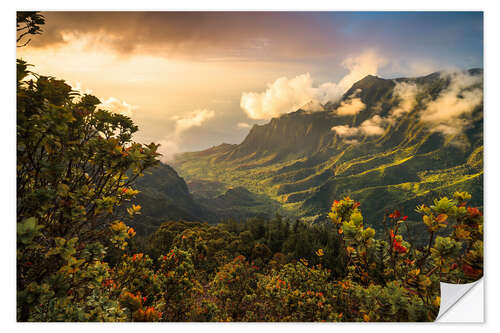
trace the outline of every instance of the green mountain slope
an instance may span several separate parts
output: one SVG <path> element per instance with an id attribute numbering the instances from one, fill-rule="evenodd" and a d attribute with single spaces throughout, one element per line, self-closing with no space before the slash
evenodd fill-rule
<path id="1" fill-rule="evenodd" d="M 377 226 L 386 210 L 400 208 L 411 217 L 416 204 L 427 201 L 438 195 L 448 195 L 457 189 L 471 191 L 476 205 L 482 206 L 483 174 L 482 160 L 483 134 L 483 115 L 482 104 L 469 113 L 469 125 L 464 130 L 453 134 L 433 131 L 419 119 L 422 108 L 450 86 L 450 80 L 437 72 L 424 77 L 388 80 L 373 76 L 368 76 L 354 84 L 338 103 L 327 103 L 324 107 L 325 111 L 313 112 L 300 110 L 274 118 L 267 124 L 254 126 L 240 145 L 223 144 L 201 152 L 185 153 L 177 157 L 173 165 L 188 183 L 215 182 L 223 187 L 242 187 L 255 194 L 267 197 L 269 204 L 279 202 L 278 213 L 314 221 L 324 219 L 333 200 L 349 195 L 362 203 L 364 214 L 371 223 Z M 410 111 L 386 125 L 382 134 L 374 136 L 358 135 L 355 142 L 350 138 L 342 137 L 331 129 L 335 126 L 359 127 L 363 122 L 376 116 L 389 120 L 391 113 L 401 102 L 394 90 L 396 85 L 401 83 L 414 84 L 419 88 L 415 104 Z M 339 115 L 334 111 L 344 102 L 354 97 L 360 98 L 366 107 L 356 115 Z M 482 77 L 482 69 L 474 69 L 467 72 L 470 77 Z M 206 201 L 216 197 L 208 195 Z"/>

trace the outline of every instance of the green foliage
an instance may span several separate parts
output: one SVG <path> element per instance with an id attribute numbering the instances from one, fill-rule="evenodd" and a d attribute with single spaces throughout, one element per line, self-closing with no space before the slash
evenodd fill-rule
<path id="1" fill-rule="evenodd" d="M 438 312 L 440 301 L 439 281 L 457 283 L 473 281 L 482 274 L 482 217 L 478 208 L 466 207 L 471 194 L 456 192 L 453 199 L 443 198 L 435 200 L 433 206 L 417 206 L 417 211 L 423 214 L 422 225 L 430 218 L 440 232 L 428 227 L 429 246 L 419 247 L 403 238 L 402 232 L 409 219 L 396 210 L 386 216 L 385 231 L 375 239 L 376 231 L 365 224 L 359 203 L 347 197 L 340 201 L 334 201 L 330 214 L 333 227 L 309 224 L 301 222 L 293 223 L 280 217 L 270 220 L 255 219 L 241 224 L 232 222 L 215 226 L 200 223 L 170 222 L 164 224 L 150 238 L 151 248 L 165 252 L 181 248 L 193 258 L 187 273 L 175 278 L 179 287 L 174 293 L 180 296 L 169 303 L 176 309 L 182 307 L 185 320 L 220 321 L 433 321 Z M 327 257 L 333 253 L 334 261 Z"/>
<path id="2" fill-rule="evenodd" d="M 101 287 L 101 282 L 108 277 L 108 264 L 103 262 L 107 247 L 123 250 L 135 231 L 116 218 L 116 207 L 133 198 L 138 193 L 130 187 L 138 176 L 146 169 L 157 163 L 156 145 L 152 144 L 145 146 L 132 141 L 132 135 L 137 129 L 130 118 L 99 109 L 99 100 L 90 94 L 81 96 L 62 80 L 41 76 L 29 71 L 27 63 L 18 60 L 17 65 L 17 255 L 18 321 L 67 321 L 120 320 L 125 318 L 116 298 Z M 26 14 L 25 19 L 37 25 L 41 17 Z"/>
<path id="3" fill-rule="evenodd" d="M 341 321 L 342 315 L 336 305 L 336 286 L 329 281 L 330 274 L 319 265 L 314 267 L 309 267 L 306 259 L 295 263 L 291 263 L 284 266 L 278 271 L 273 270 L 269 275 L 260 277 L 257 292 L 258 295 L 256 307 L 259 311 L 253 312 L 259 316 L 257 318 L 247 318 L 251 320 L 270 321 Z"/>
<path id="4" fill-rule="evenodd" d="M 247 320 L 247 312 L 251 312 L 254 307 L 257 300 L 254 294 L 257 282 L 256 267 L 251 265 L 244 256 L 240 255 L 230 262 L 221 267 L 210 284 L 208 293 L 215 298 L 215 304 L 216 308 L 215 315 L 213 319 L 217 321 L 243 321 Z"/>
<path id="5" fill-rule="evenodd" d="M 350 298 L 346 306 L 353 304 L 361 305 L 348 311 L 351 315 L 357 313 L 358 318 L 362 316 L 365 321 L 418 321 L 433 320 L 438 311 L 439 301 L 439 282 L 463 283 L 473 281 L 482 275 L 482 252 L 474 250 L 482 248 L 482 216 L 478 208 L 466 207 L 467 201 L 471 199 L 471 194 L 464 192 L 456 192 L 453 200 L 446 197 L 434 200 L 434 204 L 429 207 L 422 205 L 415 210 L 423 215 L 423 223 L 427 226 L 429 239 L 427 247 L 419 249 L 407 241 L 398 233 L 409 217 L 403 215 L 397 210 L 387 216 L 389 220 L 384 222 L 387 241 L 374 238 L 375 233 L 373 229 L 364 226 L 359 204 L 347 197 L 340 201 L 335 201 L 329 215 L 333 224 L 342 235 L 348 257 L 348 273 L 345 280 L 340 282 L 344 289 L 354 290 L 354 296 L 360 297 L 353 302 Z M 448 233 L 448 237 L 434 236 L 439 232 Z M 464 244 L 460 239 L 468 239 L 468 246 Z"/>

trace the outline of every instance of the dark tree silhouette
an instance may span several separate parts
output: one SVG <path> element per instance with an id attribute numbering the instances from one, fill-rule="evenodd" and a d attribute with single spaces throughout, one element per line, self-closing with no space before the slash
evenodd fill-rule
<path id="1" fill-rule="evenodd" d="M 16 17 L 16 41 L 17 47 L 23 47 L 27 45 L 31 40 L 30 35 L 34 35 L 41 34 L 42 30 L 41 25 L 45 24 L 45 19 L 43 15 L 38 12 L 17 12 Z M 23 38 L 28 38 L 24 43 L 23 42 Z"/>

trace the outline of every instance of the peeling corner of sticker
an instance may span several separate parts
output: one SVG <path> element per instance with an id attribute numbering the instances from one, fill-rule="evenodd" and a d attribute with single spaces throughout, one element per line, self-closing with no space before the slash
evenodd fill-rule
<path id="1" fill-rule="evenodd" d="M 475 286 L 480 282 L 482 283 L 482 278 L 477 281 L 471 283 L 465 284 L 458 284 L 440 283 L 441 299 L 440 309 L 435 321 L 440 322 L 443 315 L 447 313 L 455 304 Z"/>

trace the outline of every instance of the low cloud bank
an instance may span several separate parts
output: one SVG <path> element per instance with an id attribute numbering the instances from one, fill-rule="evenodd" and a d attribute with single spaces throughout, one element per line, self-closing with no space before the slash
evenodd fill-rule
<path id="1" fill-rule="evenodd" d="M 385 130 L 384 128 L 385 124 L 389 123 L 391 120 L 376 115 L 371 118 L 366 120 L 358 127 L 352 127 L 345 125 L 341 125 L 332 127 L 331 130 L 336 132 L 339 136 L 344 137 L 352 137 L 360 135 L 371 136 L 375 136 L 383 134 Z"/>
<path id="2" fill-rule="evenodd" d="M 178 117 L 174 118 L 175 122 L 175 127 L 174 131 L 163 140 L 159 142 L 160 146 L 158 151 L 162 154 L 161 160 L 165 163 L 172 160 L 180 151 L 180 146 L 182 134 L 186 131 L 194 127 L 200 127 L 206 121 L 214 117 L 215 115 L 215 111 L 207 109 L 200 109 L 192 112 L 186 116 L 182 117 Z"/>
<path id="3" fill-rule="evenodd" d="M 353 97 L 341 102 L 340 106 L 335 110 L 336 114 L 344 116 L 347 115 L 355 115 L 357 114 L 364 109 L 365 109 L 366 105 L 363 103 L 359 97 Z"/>
<path id="4" fill-rule="evenodd" d="M 411 112 L 416 105 L 416 98 L 419 90 L 416 84 L 412 83 L 402 82 L 398 82 L 394 88 L 393 95 L 398 101 L 399 99 L 399 104 L 391 110 L 390 115 L 391 119 L 396 119 L 402 116 L 407 113 Z"/>
<path id="5" fill-rule="evenodd" d="M 366 120 L 358 127 L 350 128 L 348 132 L 344 127 L 346 126 L 338 126 L 332 127 L 332 131 L 335 131 L 339 136 L 350 137 L 361 135 L 370 136 L 377 136 L 383 134 L 387 125 L 392 124 L 405 114 L 411 112 L 416 105 L 416 97 L 418 92 L 418 88 L 416 84 L 403 82 L 398 82 L 394 88 L 393 93 L 394 98 L 399 102 L 389 113 L 388 117 L 383 117 L 376 115 L 371 118 Z M 363 110 L 365 106 L 359 98 L 351 97 L 350 99 L 343 101 L 336 111 L 337 114 L 342 115 L 354 115 Z"/>
<path id="6" fill-rule="evenodd" d="M 471 125 L 470 114 L 483 102 L 482 76 L 470 74 L 466 72 L 448 72 L 442 74 L 442 79 L 449 80 L 449 84 L 434 100 L 422 100 L 423 108 L 418 110 L 419 120 L 427 126 L 430 131 L 439 132 L 445 135 L 455 135 L 462 132 Z M 393 96 L 398 102 L 397 106 L 390 110 L 388 116 L 384 117 L 376 115 L 365 121 L 358 127 L 351 127 L 347 125 L 332 126 L 332 131 L 342 137 L 350 138 L 363 135 L 368 136 L 382 135 L 389 124 L 393 124 L 404 115 L 414 110 L 417 105 L 417 96 L 421 89 L 415 83 L 398 82 L 394 88 Z M 337 110 L 337 114 L 357 114 L 359 108 L 354 108 L 355 100 L 350 98 L 350 102 L 343 102 Z M 356 139 L 350 139 L 349 143 L 357 143 Z"/>
<path id="7" fill-rule="evenodd" d="M 469 117 L 476 107 L 480 105 L 483 101 L 483 92 L 482 85 L 478 85 L 482 82 L 482 76 L 475 76 L 460 72 L 448 73 L 445 76 L 450 79 L 450 84 L 436 99 L 428 103 L 426 109 L 422 111 L 420 119 L 433 131 L 445 134 L 457 134 L 462 132 L 470 125 L 472 121 Z"/>

